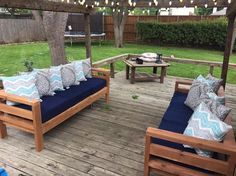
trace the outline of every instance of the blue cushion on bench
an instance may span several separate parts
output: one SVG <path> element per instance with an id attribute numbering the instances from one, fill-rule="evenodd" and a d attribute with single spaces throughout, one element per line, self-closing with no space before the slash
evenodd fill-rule
<path id="1" fill-rule="evenodd" d="M 104 79 L 96 78 L 88 78 L 87 81 L 80 82 L 80 85 L 71 86 L 70 88 L 64 91 L 57 91 L 55 96 L 48 96 L 42 97 L 41 109 L 42 119 L 42 123 L 49 121 L 49 120 L 63 112 L 86 98 L 100 90 L 106 86 L 106 82 Z M 21 104 L 16 106 L 25 109 L 31 110 L 31 107 L 24 105 Z"/>
<path id="2" fill-rule="evenodd" d="M 190 108 L 185 105 L 184 102 L 186 100 L 187 96 L 187 93 L 175 92 L 169 106 L 166 111 L 160 124 L 159 129 L 165 130 L 177 133 L 183 134 L 184 131 L 188 124 L 188 122 L 193 112 Z M 175 143 L 159 139 L 153 139 L 153 141 L 154 143 L 173 148 L 183 151 L 192 152 L 190 153 L 195 153 L 195 150 L 189 148 L 185 148 L 182 144 Z"/>
<path id="3" fill-rule="evenodd" d="M 185 99 L 186 101 L 187 95 L 186 93 L 176 92 L 175 92 L 168 108 L 163 117 L 164 120 L 167 120 L 176 123 L 180 124 L 187 125 L 190 118 L 193 113 L 193 110 L 184 104 Z"/>

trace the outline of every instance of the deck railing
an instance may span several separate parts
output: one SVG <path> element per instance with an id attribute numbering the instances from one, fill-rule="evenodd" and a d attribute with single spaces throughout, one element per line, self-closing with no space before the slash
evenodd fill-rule
<path id="1" fill-rule="evenodd" d="M 210 61 L 200 60 L 195 60 L 183 58 L 167 57 L 166 56 L 162 58 L 165 62 L 172 62 L 186 64 L 192 64 L 196 65 L 209 66 L 209 73 L 213 75 L 215 66 L 216 67 L 222 67 L 223 63 L 221 62 Z M 124 54 L 120 55 L 108 58 L 94 63 L 93 64 L 94 67 L 101 67 L 109 65 L 110 67 L 111 77 L 114 78 L 115 76 L 115 63 L 119 61 L 123 61 L 123 60 L 135 57 L 139 57 L 142 55 L 134 54 Z M 229 68 L 236 69 L 236 64 L 232 63 L 230 63 L 229 66 Z"/>

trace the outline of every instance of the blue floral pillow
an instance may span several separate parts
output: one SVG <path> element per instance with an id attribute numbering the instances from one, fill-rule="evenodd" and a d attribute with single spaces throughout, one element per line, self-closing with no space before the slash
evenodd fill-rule
<path id="1" fill-rule="evenodd" d="M 212 92 L 211 92 L 207 93 L 207 94 L 210 99 L 215 101 L 223 105 L 225 105 L 225 97 L 221 97 Z"/>
<path id="2" fill-rule="evenodd" d="M 184 135 L 190 136 L 203 139 L 214 141 L 218 141 L 218 142 L 222 141 L 224 137 L 228 132 L 228 131 L 232 129 L 232 126 L 228 125 L 227 124 L 223 122 L 218 118 L 210 111 L 205 103 L 201 103 L 194 112 L 189 121 L 189 123 L 187 127 L 184 132 Z M 195 148 L 195 149 L 197 153 L 198 154 L 202 156 L 211 157 L 213 152 L 200 149 Z M 184 147 L 191 148 L 190 146 L 186 145 L 184 145 Z"/>
<path id="3" fill-rule="evenodd" d="M 25 97 L 29 99 L 33 99 L 40 100 L 40 96 L 36 86 L 36 74 L 34 73 L 30 73 L 32 74 L 16 76 L 8 77 L 3 77 L 1 78 L 3 82 L 4 89 L 6 93 L 12 94 Z M 15 103 L 8 101 L 7 100 L 7 104 L 10 105 L 15 105 Z"/>
<path id="4" fill-rule="evenodd" d="M 200 75 L 195 79 L 198 81 L 207 85 L 216 93 L 220 87 L 222 83 L 223 80 L 222 79 L 218 79 L 209 74 L 209 76 L 208 74 L 206 78 L 205 78 L 201 75 Z"/>

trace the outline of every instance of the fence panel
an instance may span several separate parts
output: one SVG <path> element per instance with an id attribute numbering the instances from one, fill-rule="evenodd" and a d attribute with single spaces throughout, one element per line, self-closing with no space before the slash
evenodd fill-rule
<path id="1" fill-rule="evenodd" d="M 42 26 L 43 25 L 38 24 L 35 20 L 29 19 L 0 19 L 0 44 L 16 43 L 27 42 L 41 41 L 45 40 L 44 30 Z"/>
<path id="2" fill-rule="evenodd" d="M 167 22 L 171 22 L 190 21 L 199 21 L 207 19 L 211 20 L 221 17 L 219 16 L 128 16 L 128 17 L 124 32 L 124 40 L 127 41 L 132 42 L 136 42 L 138 38 L 136 30 L 136 25 L 137 21 L 150 21 Z M 104 19 L 104 30 L 106 34 L 106 39 L 109 40 L 114 40 L 113 20 L 112 17 L 113 16 L 105 16 Z"/>

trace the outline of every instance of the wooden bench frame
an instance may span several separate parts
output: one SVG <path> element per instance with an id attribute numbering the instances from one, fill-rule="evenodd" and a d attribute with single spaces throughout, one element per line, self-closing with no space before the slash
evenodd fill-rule
<path id="1" fill-rule="evenodd" d="M 169 160 L 196 167 L 215 172 L 217 176 L 218 175 L 233 176 L 235 171 L 236 161 L 236 147 L 234 134 L 232 129 L 226 136 L 222 143 L 186 136 L 182 134 L 175 133 L 168 131 L 155 128 L 148 128 L 146 132 L 145 157 L 144 176 L 150 176 L 150 170 L 153 169 L 157 171 L 159 175 L 168 176 L 205 176 L 209 175 L 196 170 L 195 170 L 178 165 L 168 161 Z M 224 154 L 220 157 L 221 159 L 216 159 L 204 157 L 194 154 L 187 152 L 182 151 L 172 148 L 152 143 L 152 138 L 157 138 L 177 143 L 184 144 L 197 148 L 204 149 Z M 175 91 L 187 93 L 192 83 L 192 81 L 185 80 L 187 81 L 176 81 L 175 87 Z M 223 96 L 224 94 L 224 90 L 222 86 L 218 91 L 218 95 Z M 225 121 L 227 124 L 231 124 L 231 117 L 232 116 L 228 115 Z"/>
<path id="2" fill-rule="evenodd" d="M 104 96 L 107 103 L 109 100 L 110 78 L 110 72 L 104 69 L 96 68 L 92 68 L 93 77 L 105 79 L 106 81 L 106 87 L 105 87 L 99 91 L 88 97 L 72 107 L 48 121 L 42 124 L 41 117 L 41 113 L 40 102 L 37 100 L 30 100 L 26 98 L 10 94 L 7 94 L 4 90 L 0 90 L 0 138 L 5 138 L 7 135 L 7 131 L 6 126 L 11 126 L 30 133 L 34 134 L 35 143 L 36 151 L 40 151 L 44 148 L 43 139 L 43 134 L 44 134 L 61 123 L 96 101 L 97 100 Z M 32 111 L 26 110 L 12 106 L 6 105 L 7 100 L 27 105 L 32 107 Z"/>

